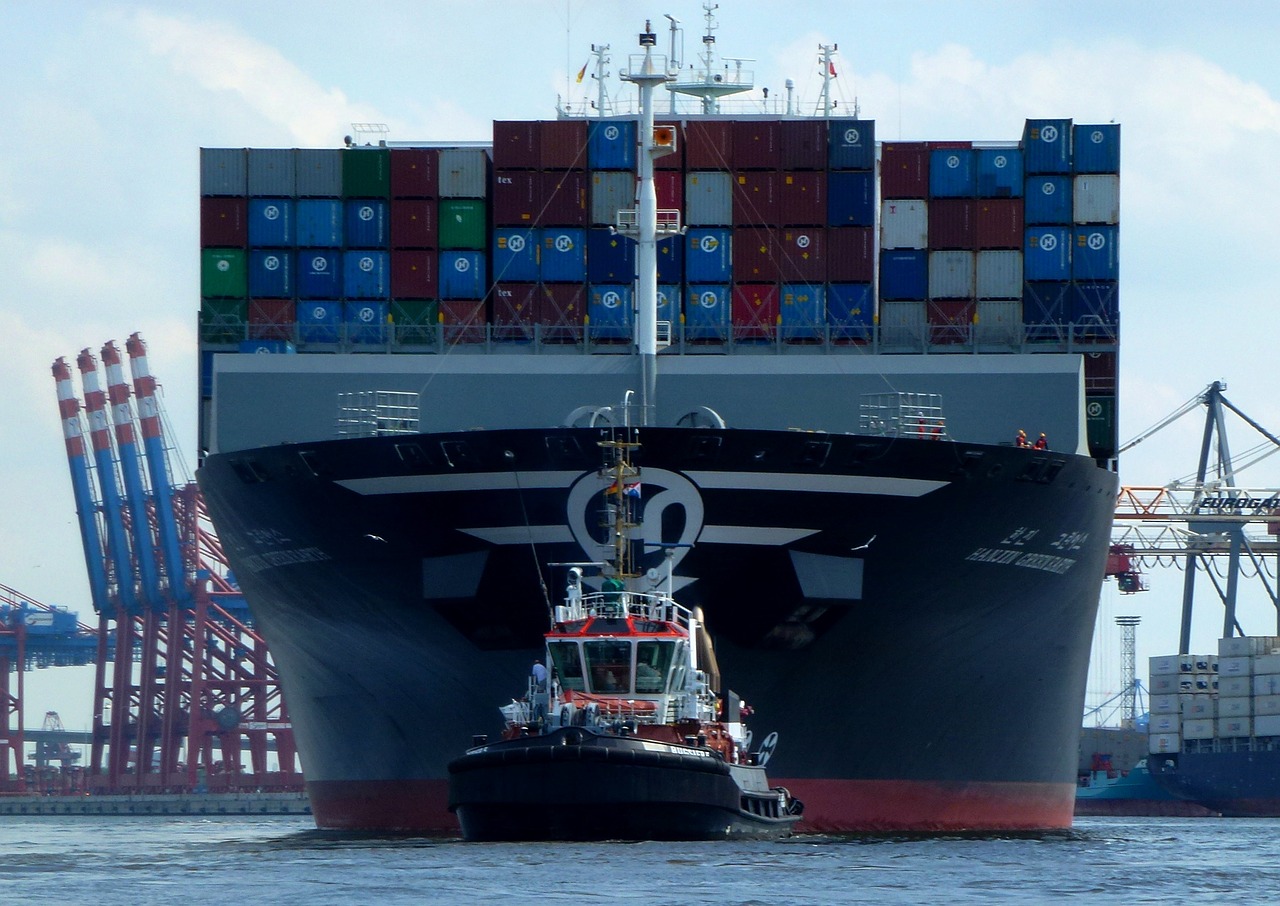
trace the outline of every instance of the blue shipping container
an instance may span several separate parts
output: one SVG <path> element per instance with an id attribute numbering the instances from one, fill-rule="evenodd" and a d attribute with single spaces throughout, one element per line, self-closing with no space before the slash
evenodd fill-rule
<path id="1" fill-rule="evenodd" d="M 300 341 L 307 343 L 335 343 L 339 341 L 343 312 L 343 303 L 333 300 L 300 302 L 296 305 L 296 319 Z"/>
<path id="2" fill-rule="evenodd" d="M 1069 316 L 1072 322 L 1078 324 L 1091 322 L 1107 325 L 1115 325 L 1118 317 L 1118 284 L 1113 282 L 1086 282 L 1071 284 Z"/>
<path id="3" fill-rule="evenodd" d="M 439 284 L 440 298 L 446 300 L 476 300 L 484 298 L 486 287 L 486 260 L 483 252 L 455 250 L 439 252 Z"/>
<path id="4" fill-rule="evenodd" d="M 293 294 L 293 253 L 281 250 L 261 250 L 253 249 L 249 254 L 248 290 L 252 298 L 290 298 Z"/>
<path id="5" fill-rule="evenodd" d="M 590 229 L 587 233 L 587 277 L 589 283 L 611 283 L 635 279 L 635 243 L 631 240 L 607 229 Z"/>
<path id="6" fill-rule="evenodd" d="M 657 278 L 660 283 L 679 283 L 684 281 L 684 244 L 681 236 L 668 236 L 657 241 Z"/>
<path id="7" fill-rule="evenodd" d="M 831 170 L 870 170 L 874 168 L 875 158 L 875 140 L 874 121 L 841 119 L 830 121 L 828 132 L 828 165 Z"/>
<path id="8" fill-rule="evenodd" d="M 730 287 L 726 284 L 688 286 L 684 308 L 685 322 L 685 338 L 691 340 L 727 340 L 729 334 L 730 314 Z"/>
<path id="9" fill-rule="evenodd" d="M 345 202 L 345 241 L 348 248 L 384 249 L 388 244 L 388 207 L 386 201 L 374 199 L 350 199 Z"/>
<path id="10" fill-rule="evenodd" d="M 500 228 L 494 230 L 493 249 L 494 282 L 537 282 L 539 278 L 539 230 L 524 228 Z"/>
<path id="11" fill-rule="evenodd" d="M 389 298 L 389 253 L 378 251 L 348 251 L 344 253 L 342 265 L 342 277 L 345 297 L 352 300 Z"/>
<path id="12" fill-rule="evenodd" d="M 986 198 L 1019 197 L 1023 196 L 1024 184 L 1023 151 L 1017 148 L 982 148 L 974 150 L 976 175 L 977 195 Z"/>
<path id="13" fill-rule="evenodd" d="M 866 341 L 870 339 L 874 320 L 874 301 L 872 295 L 872 283 L 830 283 L 827 288 L 827 318 L 833 340 L 854 341 Z"/>
<path id="14" fill-rule="evenodd" d="M 882 250 L 880 264 L 880 298 L 886 300 L 923 300 L 927 297 L 928 255 L 927 250 L 902 249 L 900 250 Z"/>
<path id="15" fill-rule="evenodd" d="M 593 340 L 630 338 L 633 313 L 632 286 L 625 284 L 607 284 L 605 285 L 590 285 L 589 290 L 588 315 L 589 319 L 589 337 Z"/>
<path id="16" fill-rule="evenodd" d="M 352 343 L 367 344 L 381 344 L 387 341 L 388 302 L 348 302 L 345 307 L 347 337 Z"/>
<path id="17" fill-rule="evenodd" d="M 684 238 L 685 256 L 685 279 L 692 283 L 700 282 L 717 283 L 729 282 L 732 275 L 732 230 L 725 228 L 697 228 L 688 230 Z"/>
<path id="18" fill-rule="evenodd" d="M 288 341 L 277 339 L 262 339 L 260 340 L 249 340 L 241 341 L 238 347 L 238 352 L 242 354 L 287 354 L 295 352 L 294 345 Z"/>
<path id="19" fill-rule="evenodd" d="M 200 353 L 200 394 L 202 399 L 212 398 L 213 368 L 215 351 L 203 350 Z"/>
<path id="20" fill-rule="evenodd" d="M 250 198 L 248 202 L 247 215 L 247 224 L 249 244 L 254 247 L 286 247 L 293 244 L 293 200 L 284 198 Z"/>
<path id="21" fill-rule="evenodd" d="M 826 317 L 826 290 L 824 284 L 787 283 L 782 285 L 779 310 L 780 326 L 784 340 L 808 339 L 820 338 L 825 333 Z"/>
<path id="22" fill-rule="evenodd" d="M 671 322 L 673 334 L 680 319 L 683 287 L 678 284 L 659 284 L 657 288 L 658 295 L 657 304 L 657 320 Z"/>
<path id="23" fill-rule="evenodd" d="M 592 170 L 634 170 L 636 166 L 636 120 L 600 120 L 591 122 L 589 129 L 588 146 L 588 168 Z"/>
<path id="24" fill-rule="evenodd" d="M 1024 205 L 1024 221 L 1026 225 L 1047 225 L 1060 224 L 1064 225 L 1072 223 L 1073 188 L 1071 178 L 1066 176 L 1031 176 L 1026 179 L 1026 195 Z"/>
<path id="25" fill-rule="evenodd" d="M 297 254 L 297 272 L 298 297 L 302 299 L 334 299 L 341 296 L 343 287 L 341 276 L 341 257 L 338 251 L 330 249 L 300 249 Z"/>
<path id="26" fill-rule="evenodd" d="M 964 148 L 935 149 L 930 152 L 929 177 L 931 197 L 971 197 L 975 195 L 977 187 L 976 174 L 976 162 L 972 149 Z"/>
<path id="27" fill-rule="evenodd" d="M 876 185 L 873 171 L 850 171 L 846 172 L 832 172 L 828 174 L 827 195 L 827 223 L 831 226 L 873 226 L 876 204 Z"/>
<path id="28" fill-rule="evenodd" d="M 1104 124 L 1102 125 L 1076 125 L 1073 129 L 1073 165 L 1075 173 L 1119 173 L 1120 157 L 1120 126 L 1116 124 Z"/>
<path id="29" fill-rule="evenodd" d="M 1065 281 L 1071 277 L 1071 229 L 1054 226 L 1026 228 L 1024 246 L 1024 279 L 1028 281 Z"/>
<path id="30" fill-rule="evenodd" d="M 586 281 L 586 257 L 585 230 L 578 228 L 559 228 L 552 227 L 541 230 L 540 271 L 542 281 L 552 283 L 560 282 L 571 283 L 581 283 Z"/>
<path id="31" fill-rule="evenodd" d="M 1078 226 L 1074 231 L 1074 246 L 1072 250 L 1071 277 L 1077 281 L 1113 281 L 1118 279 L 1118 228 L 1113 225 Z"/>
<path id="32" fill-rule="evenodd" d="M 1071 173 L 1071 148 L 1072 128 L 1070 119 L 1027 119 L 1025 125 L 1023 139 L 1026 173 L 1034 174 Z"/>
<path id="33" fill-rule="evenodd" d="M 341 247 L 343 240 L 343 203 L 336 199 L 300 199 L 296 202 L 295 213 L 297 242 L 300 247 Z"/>

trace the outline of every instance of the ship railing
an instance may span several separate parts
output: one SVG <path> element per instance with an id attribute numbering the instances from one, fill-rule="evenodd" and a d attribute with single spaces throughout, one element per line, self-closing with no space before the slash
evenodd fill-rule
<path id="1" fill-rule="evenodd" d="M 414 434 L 419 431 L 419 394 L 415 392 L 399 391 L 357 391 L 338 393 L 338 414 L 336 420 L 336 435 L 344 437 L 361 437 Z"/>
<path id="2" fill-rule="evenodd" d="M 687 628 L 690 624 L 691 611 L 666 595 L 623 590 L 617 591 L 593 592 L 582 597 L 581 605 L 586 616 L 631 617 L 671 623 Z"/>

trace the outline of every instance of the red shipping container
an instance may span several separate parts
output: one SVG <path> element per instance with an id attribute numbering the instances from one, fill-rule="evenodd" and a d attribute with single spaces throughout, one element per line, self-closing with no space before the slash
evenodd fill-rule
<path id="1" fill-rule="evenodd" d="M 484 342 L 486 334 L 486 304 L 484 300 L 441 300 L 439 310 L 442 327 L 443 341 L 447 344 L 467 344 Z"/>
<path id="2" fill-rule="evenodd" d="M 390 260 L 390 288 L 392 298 L 399 300 L 428 300 L 437 298 L 438 293 L 436 252 L 432 251 L 399 249 L 391 251 Z"/>
<path id="3" fill-rule="evenodd" d="M 1083 354 L 1085 393 L 1102 394 L 1115 392 L 1117 375 L 1116 364 L 1116 354 L 1112 352 L 1092 352 Z"/>
<path id="4" fill-rule="evenodd" d="M 927 198 L 929 185 L 929 146 L 925 143 L 885 143 L 882 147 L 881 174 L 881 198 Z"/>
<path id="5" fill-rule="evenodd" d="M 732 335 L 735 340 L 774 340 L 779 320 L 779 287 L 775 284 L 762 284 L 740 283 L 734 285 L 731 304 Z"/>
<path id="6" fill-rule="evenodd" d="M 493 226 L 527 226 L 535 223 L 542 209 L 542 174 L 532 171 L 507 170 L 494 171 L 492 187 Z"/>
<path id="7" fill-rule="evenodd" d="M 779 123 L 774 120 L 751 119 L 732 120 L 732 150 L 731 169 L 746 169 L 776 170 L 780 166 Z"/>
<path id="8" fill-rule="evenodd" d="M 1020 249 L 1024 228 L 1024 200 L 1020 198 L 1003 198 L 1001 199 L 978 199 L 975 203 L 975 240 L 977 249 Z"/>
<path id="9" fill-rule="evenodd" d="M 729 170 L 732 157 L 732 134 L 729 120 L 718 119 L 690 120 L 685 128 L 685 163 L 688 170 L 710 169 L 719 170 Z"/>
<path id="10" fill-rule="evenodd" d="M 774 231 L 766 227 L 739 227 L 734 229 L 732 245 L 732 274 L 734 282 L 761 283 L 778 281 L 780 275 L 776 253 Z"/>
<path id="11" fill-rule="evenodd" d="M 499 283 L 494 285 L 492 297 L 493 321 L 493 339 L 505 341 L 528 341 L 533 340 L 536 303 L 539 286 L 534 283 Z"/>
<path id="12" fill-rule="evenodd" d="M 295 303 L 291 300 L 266 299 L 262 300 L 250 300 L 248 307 L 248 338 L 258 340 L 272 339 L 290 341 L 295 341 Z"/>
<path id="13" fill-rule="evenodd" d="M 587 163 L 587 121 L 582 119 L 541 121 L 538 125 L 540 131 L 539 144 L 540 149 L 539 168 L 543 170 L 585 170 Z"/>
<path id="14" fill-rule="evenodd" d="M 783 283 L 824 283 L 827 279 L 825 246 L 826 242 L 826 230 L 822 228 L 789 228 L 776 232 L 776 254 L 778 259 L 780 278 Z"/>
<path id="15" fill-rule="evenodd" d="M 658 209 L 673 209 L 683 211 L 683 202 L 685 178 L 683 172 L 669 170 L 654 172 L 654 179 L 655 191 Z"/>
<path id="16" fill-rule="evenodd" d="M 575 343 L 582 341 L 584 329 L 583 319 L 586 312 L 585 287 L 581 284 L 540 284 L 535 304 L 535 322 L 539 325 L 540 335 L 544 342 Z"/>
<path id="17" fill-rule="evenodd" d="M 493 148 L 492 157 L 495 170 L 506 169 L 538 169 L 541 165 L 540 142 L 541 131 L 538 121 L 493 121 Z"/>
<path id="18" fill-rule="evenodd" d="M 393 199 L 390 203 L 389 226 L 390 241 L 392 249 L 424 249 L 435 248 L 437 243 L 436 202 L 425 199 Z"/>
<path id="19" fill-rule="evenodd" d="M 935 198 L 928 202 L 927 220 L 928 224 L 928 247 L 933 250 L 972 250 L 976 245 L 975 200 L 963 198 Z"/>
<path id="20" fill-rule="evenodd" d="M 674 152 L 654 159 L 654 169 L 659 170 L 674 170 L 683 171 L 685 167 L 685 137 L 683 124 L 677 121 L 655 121 L 655 127 L 675 128 L 676 132 L 676 148 Z"/>
<path id="21" fill-rule="evenodd" d="M 827 279 L 832 282 L 852 282 L 859 283 L 870 282 L 874 279 L 875 255 L 874 227 L 839 227 L 826 230 L 826 257 Z"/>
<path id="22" fill-rule="evenodd" d="M 748 226 L 778 226 L 780 215 L 777 172 L 769 171 L 738 171 L 733 174 L 733 219 L 735 225 Z"/>
<path id="23" fill-rule="evenodd" d="M 588 221 L 588 174 L 580 170 L 559 170 L 540 173 L 541 195 L 543 205 L 540 223 L 546 226 L 586 226 Z"/>
<path id="24" fill-rule="evenodd" d="M 927 304 L 927 314 L 930 336 L 930 343 L 936 345 L 949 345 L 970 342 L 976 308 L 973 300 L 930 300 Z"/>
<path id="25" fill-rule="evenodd" d="M 828 124 L 825 119 L 813 118 L 801 118 L 782 121 L 779 126 L 780 154 L 780 167 L 785 170 L 823 170 L 827 169 L 828 151 Z"/>
<path id="26" fill-rule="evenodd" d="M 438 190 L 438 153 L 437 149 L 415 148 L 392 148 L 389 153 L 389 179 L 392 198 L 435 198 Z"/>
<path id="27" fill-rule="evenodd" d="M 244 248 L 247 243 L 247 199 L 240 197 L 201 197 L 201 248 L 232 247 Z"/>
<path id="28" fill-rule="evenodd" d="M 826 173 L 822 171 L 786 171 L 780 174 L 778 191 L 779 199 L 780 224 L 784 226 L 825 226 L 827 219 L 827 188 Z"/>

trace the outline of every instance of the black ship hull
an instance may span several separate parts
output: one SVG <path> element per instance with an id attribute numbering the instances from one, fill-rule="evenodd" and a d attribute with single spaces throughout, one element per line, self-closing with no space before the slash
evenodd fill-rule
<path id="1" fill-rule="evenodd" d="M 640 431 L 645 565 L 661 573 L 670 550 L 677 597 L 707 614 L 722 670 L 780 737 L 770 774 L 807 803 L 802 831 L 1067 828 L 1075 799 L 1075 756 L 1094 619 L 1105 561 L 1117 479 L 1085 456 L 935 440 L 760 430 L 651 428 Z M 477 733 L 499 725 L 493 704 L 519 692 L 530 659 L 541 647 L 548 605 L 536 589 L 555 586 L 538 564 L 598 559 L 599 428 L 501 430 L 345 440 L 257 449 L 208 457 L 198 477 L 219 536 L 280 670 L 318 826 L 456 834 L 447 805 L 447 764 Z"/>
<path id="2" fill-rule="evenodd" d="M 1252 750 L 1152 755 L 1149 760 L 1153 778 L 1167 791 L 1177 797 L 1227 817 L 1280 817 L 1280 750 L 1258 749 Z"/>

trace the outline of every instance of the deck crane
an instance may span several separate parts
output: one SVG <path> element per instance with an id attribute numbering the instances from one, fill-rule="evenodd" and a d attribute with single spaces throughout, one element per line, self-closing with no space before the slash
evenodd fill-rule
<path id="1" fill-rule="evenodd" d="M 1280 451 L 1280 440 L 1231 403 L 1224 394 L 1227 385 L 1216 381 L 1174 413 L 1120 448 L 1122 453 L 1178 419 L 1203 406 L 1206 413 L 1198 465 L 1194 476 L 1162 487 L 1123 486 L 1118 497 L 1112 537 L 1114 564 L 1127 563 L 1129 575 L 1138 575 L 1137 564 L 1182 563 L 1184 580 L 1179 653 L 1189 653 L 1195 584 L 1202 567 L 1223 605 L 1223 637 L 1244 634 L 1237 620 L 1236 607 L 1241 578 L 1256 577 L 1277 612 L 1277 633 L 1280 633 L 1280 589 L 1276 586 L 1280 568 L 1280 488 L 1252 488 L 1239 485 L 1237 479 L 1241 471 Z M 1234 413 L 1264 439 L 1233 459 L 1226 431 L 1226 413 Z M 1213 560 L 1227 559 L 1225 580 L 1210 567 Z"/>

